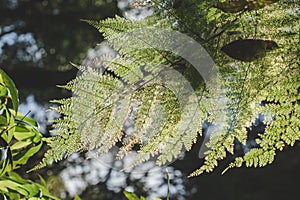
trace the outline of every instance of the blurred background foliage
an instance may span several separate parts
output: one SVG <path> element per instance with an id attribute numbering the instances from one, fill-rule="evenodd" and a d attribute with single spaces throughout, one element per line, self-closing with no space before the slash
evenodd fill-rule
<path id="1" fill-rule="evenodd" d="M 101 19 L 113 16 L 119 12 L 116 1 L 106 0 L 50 0 L 2 0 L 0 3 L 0 21 L 1 55 L 0 64 L 10 69 L 18 67 L 42 67 L 49 70 L 56 70 L 63 71 L 69 69 L 67 64 L 71 61 L 75 63 L 81 61 L 86 55 L 87 50 L 101 40 L 101 36 L 87 24 L 79 20 L 82 19 Z"/>
<path id="2" fill-rule="evenodd" d="M 121 12 L 117 6 L 117 1 L 107 0 L 26 0 L 0 0 L 0 66 L 15 80 L 16 86 L 20 89 L 26 89 L 47 88 L 48 93 L 41 93 L 35 97 L 46 102 L 62 91 L 58 89 L 54 86 L 58 84 L 63 84 L 72 79 L 76 74 L 76 70 L 69 65 L 70 62 L 79 63 L 86 55 L 87 50 L 93 47 L 102 40 L 101 35 L 80 19 L 103 19 L 107 17 L 111 17 Z M 21 94 L 21 98 L 25 98 L 30 92 L 24 90 L 25 95 Z"/>
<path id="3" fill-rule="evenodd" d="M 86 56 L 88 49 L 95 47 L 103 38 L 96 30 L 79 19 L 93 19 L 97 20 L 112 17 L 116 14 L 121 15 L 130 9 L 129 2 L 125 0 L 0 0 L 0 66 L 14 81 L 19 90 L 21 110 L 26 112 L 31 109 L 30 117 L 34 117 L 42 125 L 47 126 L 43 132 L 44 136 L 50 136 L 49 125 L 45 121 L 54 117 L 50 114 L 45 112 L 51 105 L 47 102 L 51 99 L 56 99 L 72 95 L 63 90 L 56 88 L 56 84 L 64 84 L 76 76 L 77 71 L 70 67 L 69 62 L 80 63 Z M 195 169 L 201 164 L 201 160 L 194 166 L 202 141 L 201 139 L 183 160 L 178 160 L 171 166 L 173 170 L 169 170 L 171 178 L 171 199 L 241 199 L 245 200 L 252 199 L 299 199 L 300 195 L 298 191 L 300 161 L 298 148 L 289 148 L 279 154 L 276 161 L 273 165 L 260 169 L 234 169 L 220 177 L 221 171 L 217 169 L 215 173 L 205 174 L 200 177 L 187 180 L 185 177 L 190 173 L 191 169 Z M 111 169 L 97 169 L 95 162 L 91 160 L 84 160 L 85 155 L 77 155 L 73 158 L 57 163 L 52 166 L 28 174 L 26 171 L 38 163 L 46 150 L 44 146 L 35 156 L 30 158 L 26 166 L 16 170 L 22 177 L 38 181 L 38 173 L 44 177 L 52 194 L 63 199 L 70 199 L 73 195 L 67 187 L 71 184 L 78 184 L 77 191 L 82 199 L 95 199 L 99 200 L 116 199 L 126 199 L 122 191 L 126 189 L 132 190 L 139 196 L 148 196 L 160 189 L 165 191 L 167 182 L 163 173 L 160 179 L 155 179 L 156 174 L 145 173 L 143 179 L 136 176 L 120 174 Z M 230 160 L 223 160 L 220 169 L 228 164 Z M 91 181 L 91 177 L 98 177 L 97 181 Z"/>

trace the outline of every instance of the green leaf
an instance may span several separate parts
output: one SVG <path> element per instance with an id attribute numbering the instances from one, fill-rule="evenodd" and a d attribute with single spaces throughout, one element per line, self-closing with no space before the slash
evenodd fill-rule
<path id="1" fill-rule="evenodd" d="M 12 171 L 8 173 L 8 177 L 5 177 L 6 180 L 10 180 L 15 181 L 19 183 L 24 184 L 31 182 L 29 181 L 24 179 L 15 172 Z"/>
<path id="2" fill-rule="evenodd" d="M 42 136 L 38 131 L 33 139 L 33 142 L 36 143 L 43 141 L 42 140 Z"/>
<path id="3" fill-rule="evenodd" d="M 11 149 L 9 146 L 8 149 L 7 154 L 9 162 L 11 166 L 11 171 L 13 168 L 13 159 Z"/>
<path id="4" fill-rule="evenodd" d="M 0 84 L 0 97 L 6 97 L 7 96 L 9 92 L 7 88 L 4 86 Z"/>
<path id="5" fill-rule="evenodd" d="M 124 194 L 128 200 L 141 200 L 135 195 L 137 194 L 131 193 L 133 192 L 123 191 Z"/>
<path id="6" fill-rule="evenodd" d="M 47 188 L 47 184 L 43 177 L 42 176 L 38 174 L 42 187 L 43 185 L 46 189 Z"/>
<path id="7" fill-rule="evenodd" d="M 36 128 L 38 128 L 38 124 L 35 119 L 28 117 L 19 112 L 15 113 L 17 112 L 12 112 L 15 116 L 16 120 L 18 123 L 27 124 L 32 126 Z"/>
<path id="8" fill-rule="evenodd" d="M 11 146 L 11 150 L 14 150 L 21 149 L 28 146 L 29 145 L 33 143 L 30 141 L 19 141 L 15 143 Z"/>
<path id="9" fill-rule="evenodd" d="M 73 200 L 81 200 L 81 199 L 77 194 L 75 195 Z"/>
<path id="10" fill-rule="evenodd" d="M 40 188 L 35 184 L 29 183 L 22 185 L 25 190 L 28 191 L 30 196 L 38 196 L 40 192 Z"/>
<path id="11" fill-rule="evenodd" d="M 6 129 L 6 133 L 8 134 L 4 134 L 4 137 L 7 143 L 10 143 L 11 139 L 12 141 L 14 131 L 15 129 L 15 122 L 14 117 L 11 113 L 9 109 L 5 109 L 6 120 L 7 122 L 8 127 Z"/>
<path id="12" fill-rule="evenodd" d="M 3 161 L 0 173 L 0 177 L 2 175 L 6 172 L 11 170 L 13 165 L 13 161 L 12 154 L 10 147 L 8 146 L 9 147 L 4 147 L 0 149 L 1 151 L 1 161 Z M 11 168 L 8 168 L 8 167 L 10 163 Z"/>
<path id="13" fill-rule="evenodd" d="M 12 102 L 14 110 L 17 112 L 19 103 L 18 95 L 18 91 L 14 83 L 10 78 L 4 71 L 0 69 L 0 83 L 1 83 L 9 89 L 10 95 Z"/>
<path id="14" fill-rule="evenodd" d="M 40 192 L 44 197 L 47 197 L 51 199 L 58 199 L 50 194 L 46 186 L 36 183 L 33 182 L 29 180 L 24 179 L 14 172 L 9 172 L 8 174 L 9 176 L 4 178 L 7 180 L 13 181 L 22 185 L 24 189 L 28 191 L 29 193 L 28 198 L 29 196 L 33 197 L 28 199 L 41 199 L 41 198 L 36 198 L 33 196 L 39 196 Z M 44 181 L 40 181 L 43 182 L 46 184 L 43 178 L 40 175 L 40 178 Z"/>
<path id="15" fill-rule="evenodd" d="M 23 125 L 21 126 L 17 126 L 15 130 L 14 135 L 15 138 L 20 141 L 30 139 L 28 138 L 33 138 L 37 133 L 36 134 L 35 130 L 28 126 Z"/>
<path id="16" fill-rule="evenodd" d="M 10 189 L 16 191 L 21 194 L 25 196 L 26 196 L 30 193 L 24 189 L 22 185 L 14 181 L 10 180 L 0 180 L 0 185 L 2 185 L 6 187 L 8 189 Z"/>
<path id="17" fill-rule="evenodd" d="M 0 191 L 5 192 L 3 193 L 8 193 L 9 192 L 7 187 L 3 185 L 0 184 Z"/>
<path id="18" fill-rule="evenodd" d="M 36 185 L 40 186 L 40 188 L 42 192 L 43 197 L 48 197 L 46 199 L 60 200 L 60 199 L 50 194 L 50 193 L 46 187 L 42 187 L 42 186 L 38 184 Z"/>
<path id="19" fill-rule="evenodd" d="M 6 173 L 9 169 L 8 170 L 9 163 L 8 158 L 5 158 L 1 166 L 0 173 L 0 177 Z"/>
<path id="20" fill-rule="evenodd" d="M 14 161 L 14 165 L 16 166 L 17 165 L 23 165 L 27 163 L 28 159 L 38 152 L 40 149 L 43 143 L 41 142 L 40 144 L 31 148 L 27 151 L 24 153 L 23 154 L 19 159 Z"/>
<path id="21" fill-rule="evenodd" d="M 15 128 L 14 137 L 18 140 L 26 140 L 30 138 L 35 143 L 40 142 L 41 140 L 41 135 L 38 130 L 38 123 L 33 119 L 25 116 L 19 113 L 17 113 L 16 121 L 17 123 L 17 127 Z"/>
<path id="22" fill-rule="evenodd" d="M 3 125 L 7 125 L 7 121 L 5 117 L 0 115 L 0 126 Z"/>

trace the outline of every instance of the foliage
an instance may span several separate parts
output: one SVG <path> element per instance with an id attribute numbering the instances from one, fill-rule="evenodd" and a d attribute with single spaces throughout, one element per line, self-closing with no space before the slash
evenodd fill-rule
<path id="1" fill-rule="evenodd" d="M 139 198 L 139 196 L 138 198 L 136 194 L 126 191 L 124 191 L 124 194 L 128 200 L 146 200 L 146 198 L 142 196 Z M 151 199 L 154 200 L 162 200 L 159 198 L 153 198 L 155 199 Z"/>
<path id="2" fill-rule="evenodd" d="M 14 172 L 14 170 L 19 168 L 28 163 L 29 159 L 38 152 L 43 144 L 43 139 L 37 128 L 38 125 L 36 121 L 31 118 L 25 116 L 17 111 L 18 109 L 18 92 L 13 82 L 6 74 L 3 70 L 0 70 L 0 108 L 1 112 L 0 119 L 0 128 L 1 132 L 0 141 L 1 158 L 0 165 L 0 193 L 3 198 L 16 199 L 57 199 L 48 192 L 45 182 L 40 176 L 42 185 L 28 180 L 24 179 Z"/>
<path id="3" fill-rule="evenodd" d="M 101 39 L 96 31 L 90 31 L 88 26 L 80 22 L 79 18 L 87 18 L 91 17 L 100 19 L 111 16 L 118 12 L 117 2 L 105 0 L 80 0 L 75 2 L 71 0 L 59 1 L 61 0 L 42 1 L 2 0 L 0 3 L 0 38 L 1 42 L 0 47 L 0 64 L 7 69 L 15 68 L 20 69 L 36 67 L 42 67 L 51 71 L 59 70 L 62 71 L 66 70 L 66 62 L 72 59 L 74 62 L 78 62 L 85 57 L 85 52 L 89 49 L 91 45 L 95 45 L 96 40 Z M 73 34 L 71 30 L 75 31 L 78 34 Z"/>
<path id="4" fill-rule="evenodd" d="M 126 191 L 124 191 L 124 194 L 128 200 L 146 200 L 146 198 L 141 196 L 139 199 L 136 195 L 136 194 Z"/>
<path id="5" fill-rule="evenodd" d="M 49 143 L 51 148 L 38 168 L 59 160 L 74 152 L 98 150 L 96 154 L 109 151 L 117 142 L 122 142 L 118 158 L 131 151 L 134 146 L 140 145 L 135 164 L 148 160 L 151 156 L 158 155 L 157 164 L 163 164 L 179 156 L 182 149 L 190 150 L 197 137 L 202 130 L 202 124 L 206 120 L 217 125 L 220 113 L 225 113 L 225 121 L 212 134 L 206 154 L 204 165 L 189 176 L 197 176 L 204 172 L 210 172 L 229 154 L 234 154 L 236 144 L 246 145 L 248 133 L 254 126 L 259 116 L 264 116 L 265 131 L 257 133 L 257 147 L 241 155 L 236 155 L 235 161 L 230 164 L 229 168 L 240 167 L 244 164 L 248 167 L 264 166 L 273 162 L 277 151 L 288 145 L 293 146 L 300 138 L 299 123 L 300 76 L 299 61 L 299 6 L 296 0 L 286 1 L 245 1 L 254 4 L 254 9 L 239 9 L 233 12 L 217 8 L 222 1 L 203 1 L 189 0 L 180 2 L 153 0 L 150 5 L 157 9 L 154 14 L 139 22 L 119 17 L 98 21 L 87 21 L 103 33 L 109 44 L 120 53 L 116 58 L 105 56 L 94 62 L 103 64 L 104 70 L 97 70 L 89 66 L 77 66 L 83 74 L 64 86 L 75 94 L 72 98 L 55 101 L 61 105 L 55 109 L 63 115 L 54 125 L 57 135 Z M 191 70 L 191 65 L 172 53 L 149 48 L 136 49 L 134 41 L 127 38 L 115 38 L 116 34 L 144 27 L 151 28 L 166 28 L 180 31 L 192 37 L 204 47 L 214 60 L 222 77 L 226 104 L 220 112 L 214 112 L 212 91 L 200 80 L 196 83 Z M 177 126 L 181 121 L 181 113 L 178 100 L 173 92 L 159 85 L 147 82 L 142 68 L 146 64 L 161 64 L 177 69 L 187 77 L 201 98 L 197 113 L 196 123 L 190 124 L 184 136 L 176 133 Z M 129 135 L 124 135 L 124 123 L 131 114 L 134 107 L 135 131 Z M 237 51 L 234 48 L 252 52 L 250 58 Z M 166 123 L 160 120 L 162 109 L 167 111 Z M 147 39 L 138 41 L 138 46 L 147 45 Z M 124 40 L 128 40 L 132 45 L 121 46 Z M 153 127 L 158 131 L 153 137 Z M 146 69 L 151 74 L 155 69 Z M 122 90 L 126 84 L 128 90 Z M 236 43 L 227 41 L 243 41 Z M 145 83 L 137 87 L 140 82 Z M 156 126 L 163 128 L 157 130 Z M 250 45 L 254 41 L 256 45 Z M 164 40 L 160 43 L 169 42 Z"/>

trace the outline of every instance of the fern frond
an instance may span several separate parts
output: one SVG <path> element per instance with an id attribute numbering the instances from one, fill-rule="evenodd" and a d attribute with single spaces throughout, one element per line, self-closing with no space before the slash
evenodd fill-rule
<path id="1" fill-rule="evenodd" d="M 156 157 L 156 164 L 163 165 L 178 157 L 182 151 L 191 149 L 202 129 L 202 125 L 205 120 L 217 126 L 211 133 L 204 165 L 189 176 L 194 176 L 213 171 L 218 162 L 234 152 L 234 141 L 244 146 L 248 140 L 249 130 L 254 127 L 259 115 L 264 117 L 265 131 L 256 138 L 257 146 L 234 160 L 228 168 L 244 166 L 251 167 L 264 166 L 273 162 L 277 150 L 281 150 L 288 145 L 292 146 L 300 140 L 299 128 L 300 108 L 299 103 L 300 95 L 299 48 L 294 44 L 299 44 L 299 14 L 296 10 L 300 8 L 294 1 L 280 2 L 262 7 L 253 16 L 252 11 L 235 14 L 225 13 L 213 7 L 210 1 L 185 1 L 178 8 L 161 0 L 155 0 L 155 6 L 162 10 L 143 20 L 135 21 L 119 17 L 98 21 L 86 21 L 103 33 L 108 45 L 114 48 L 118 53 L 117 57 L 104 56 L 97 60 L 102 68 L 95 69 L 89 66 L 76 66 L 82 74 L 63 87 L 72 91 L 74 95 L 70 98 L 56 101 L 60 106 L 53 108 L 61 114 L 62 118 L 56 120 L 54 125 L 57 136 L 48 144 L 53 148 L 47 153 L 42 165 L 58 160 L 75 152 L 96 150 L 94 156 L 107 152 L 117 143 L 122 145 L 117 155 L 120 159 L 138 145 L 139 150 L 132 166 Z M 188 63 L 178 56 L 184 42 L 170 39 L 170 34 L 174 29 L 191 36 L 204 46 L 219 67 L 221 83 L 206 83 L 189 71 L 193 63 Z M 221 49 L 232 41 L 250 36 L 250 40 L 258 39 L 271 41 L 280 47 L 249 62 L 245 62 L 228 57 Z M 133 127 L 133 132 L 127 132 L 124 124 L 131 120 Z M 170 73 L 178 69 L 183 76 L 179 77 L 176 73 Z M 174 47 L 174 52 L 164 47 Z M 190 80 L 190 84 L 186 84 L 185 79 Z M 192 2 L 194 6 L 186 6 Z M 285 27 L 288 22 L 289 27 Z"/>

